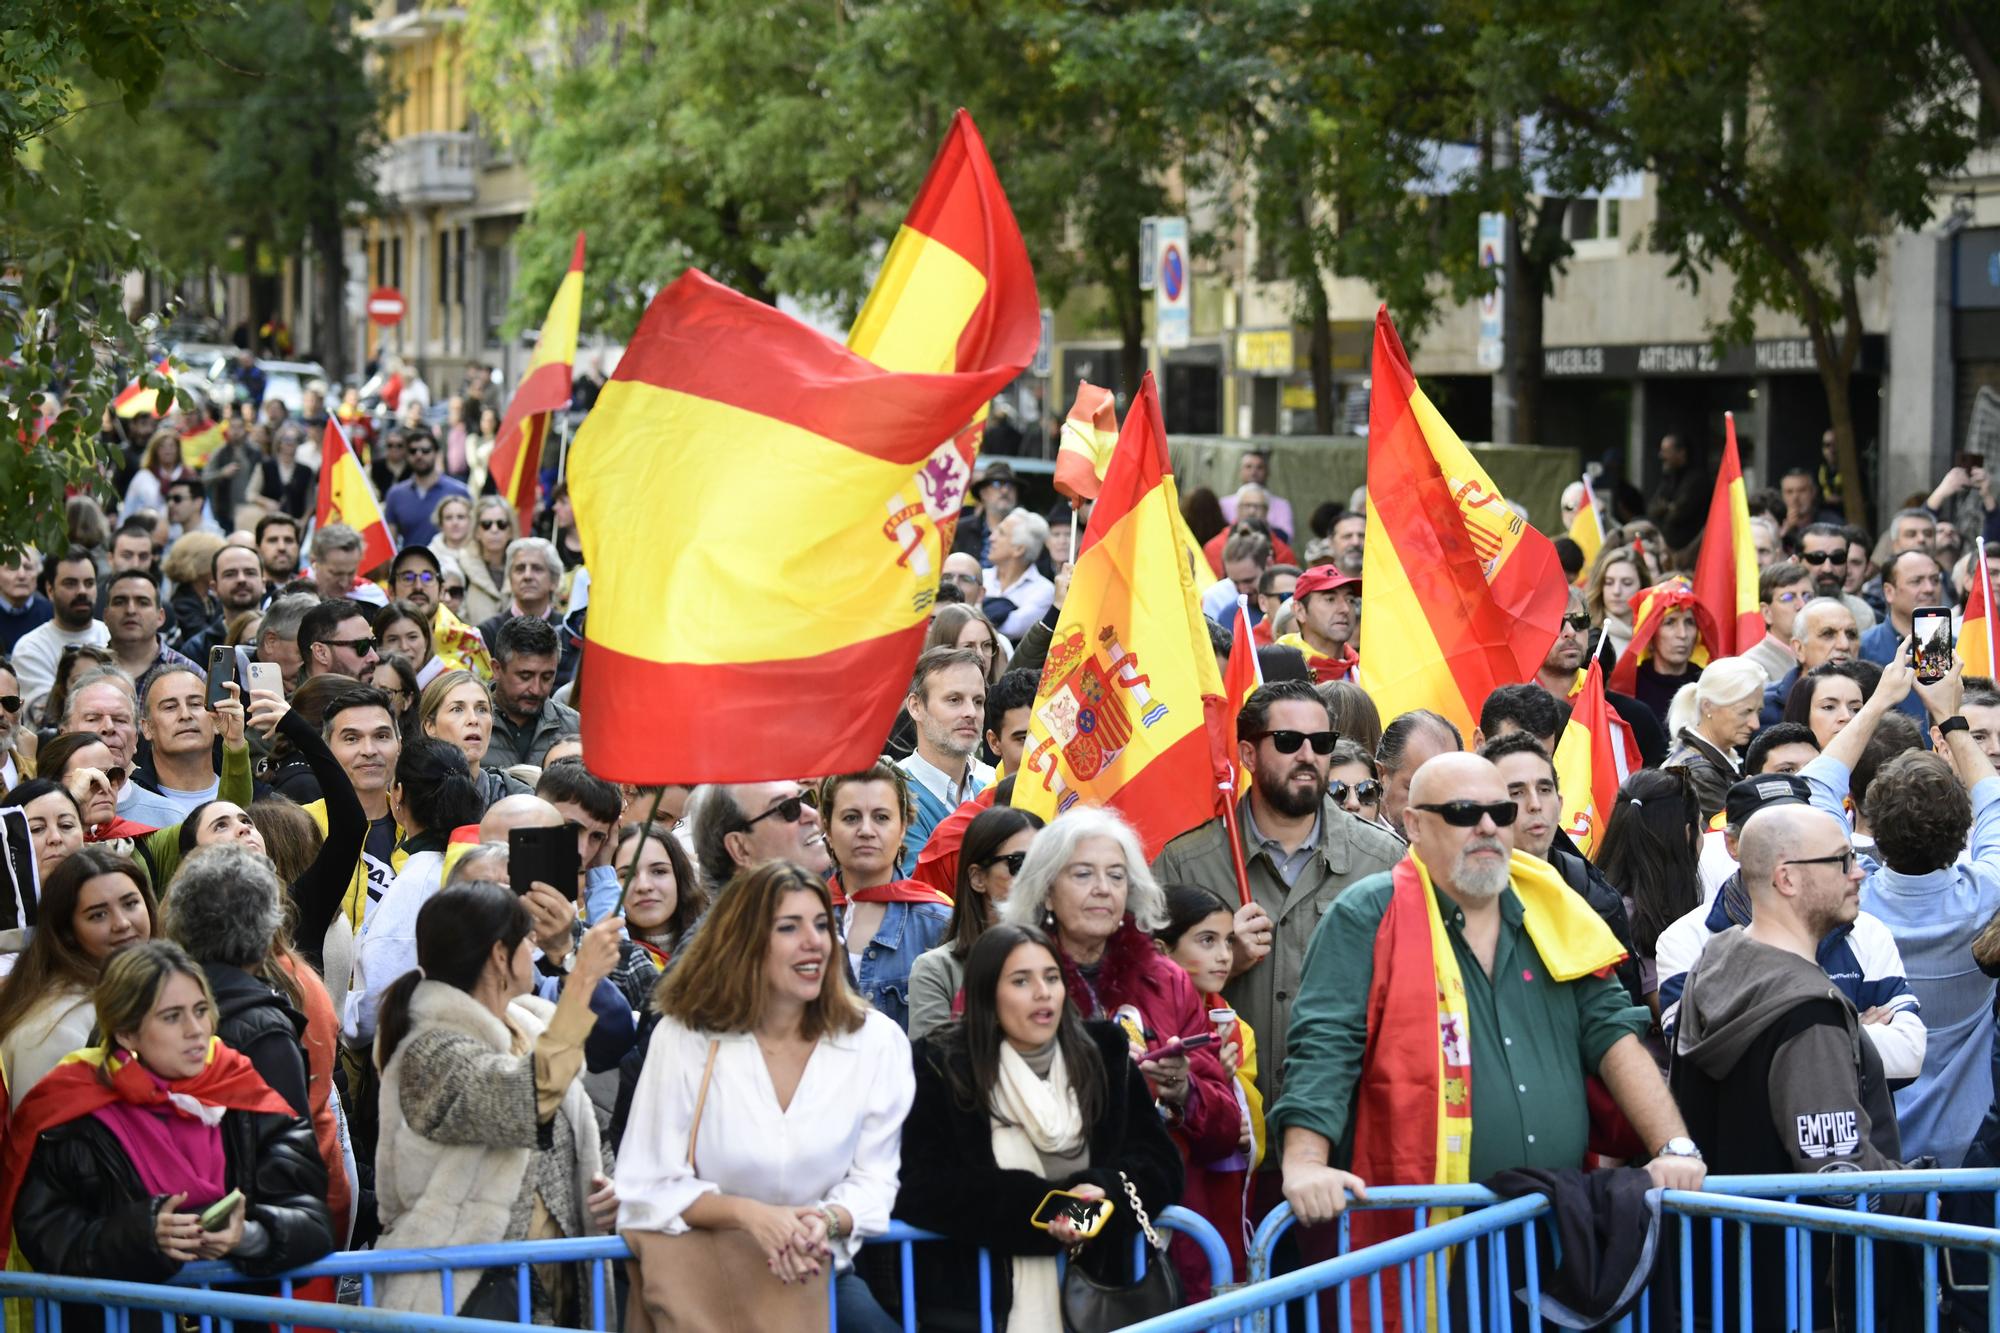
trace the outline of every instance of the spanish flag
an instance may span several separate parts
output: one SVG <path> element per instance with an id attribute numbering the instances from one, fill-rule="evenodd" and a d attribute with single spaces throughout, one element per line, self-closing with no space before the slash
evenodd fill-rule
<path id="1" fill-rule="evenodd" d="M 205 465 L 210 454 L 225 442 L 225 430 L 221 423 L 208 417 L 204 414 L 177 421 L 176 426 L 180 433 L 183 465 L 190 469 L 199 469 Z"/>
<path id="2" fill-rule="evenodd" d="M 583 733 L 594 772 L 613 781 L 687 783 L 820 776 L 866 768 L 906 693 L 970 470 L 971 440 L 984 405 L 1030 362 L 1039 338 L 1039 304 L 1025 247 L 978 132 L 960 111 L 896 240 L 847 348 L 772 308 L 690 270 L 654 298 L 614 375 L 574 440 L 568 474 L 593 584 L 583 671 L 590 700 Z M 841 707 L 801 723 L 800 703 L 836 699 Z"/>
<path id="3" fill-rule="evenodd" d="M 1767 633 L 1760 609 L 1759 575 L 1732 412 L 1725 414 L 1725 444 L 1693 580 L 1696 595 L 1713 620 L 1718 637 L 1707 642 L 1715 657 L 1739 655 Z"/>
<path id="4" fill-rule="evenodd" d="M 1373 359 L 1363 584 L 1367 590 L 1361 636 L 1360 673 L 1385 722 L 1414 709 L 1432 708 L 1469 735 L 1486 696 L 1496 687 L 1533 679 L 1557 637 L 1567 605 L 1567 580 L 1552 542 L 1509 509 L 1489 478 L 1418 387 L 1385 305 L 1378 313 Z"/>
<path id="5" fill-rule="evenodd" d="M 393 559 L 397 549 L 367 474 L 334 415 L 329 415 L 322 443 L 315 527 L 343 522 L 362 536 L 364 544 L 359 570 L 364 574 Z"/>
<path id="6" fill-rule="evenodd" d="M 1584 568 L 1580 570 L 1575 581 L 1580 587 L 1587 575 L 1588 568 L 1603 546 L 1604 538 L 1601 516 L 1598 511 L 1593 487 L 1587 474 L 1581 478 L 1582 500 L 1568 528 L 1568 534 L 1581 550 L 1584 560 Z"/>
<path id="7" fill-rule="evenodd" d="M 1221 735 L 1221 751 L 1238 772 L 1234 791 L 1239 798 L 1248 791 L 1251 779 L 1249 771 L 1241 764 L 1236 719 L 1249 697 L 1263 682 L 1255 637 L 1244 607 L 1239 603 L 1234 621 L 1231 648 L 1223 674 L 1224 706 L 1220 711 L 1226 728 Z"/>
<path id="8" fill-rule="evenodd" d="M 159 414 L 160 391 L 157 387 L 147 387 L 142 376 L 130 383 L 115 396 L 111 405 L 115 415 L 120 418 L 128 419 L 147 414 Z M 177 376 L 169 357 L 163 356 L 153 369 L 154 375 L 165 378 L 168 386 L 167 403 L 170 410 L 174 401 L 172 389 L 177 382 Z"/>
<path id="9" fill-rule="evenodd" d="M 433 624 L 433 650 L 445 670 L 460 669 L 472 670 L 483 680 L 491 681 L 493 672 L 489 651 L 477 631 L 458 618 L 447 606 L 440 602 L 436 608 Z"/>
<path id="10" fill-rule="evenodd" d="M 1630 695 L 1636 687 L 1638 667 L 1652 656 L 1652 642 L 1669 612 L 1686 609 L 1693 614 L 1697 630 L 1697 641 L 1691 660 L 1692 665 L 1705 666 L 1710 659 L 1721 656 L 1713 647 L 1717 640 L 1717 627 L 1708 607 L 1701 601 L 1686 578 L 1677 576 L 1642 591 L 1633 601 L 1633 637 L 1615 664 L 1609 679 L 1609 689 Z"/>
<path id="11" fill-rule="evenodd" d="M 1114 397 L 1110 390 L 1080 381 L 1076 399 L 1062 425 L 1054 475 L 1054 489 L 1074 502 L 1094 500 L 1100 490 L 1119 436 Z"/>
<path id="12" fill-rule="evenodd" d="M 1976 542 L 1970 575 L 1970 592 L 1964 612 L 1958 640 L 1958 654 L 1965 675 L 1992 678 L 1995 658 L 1993 638 L 1994 607 L 1992 586 L 1986 556 L 1984 539 Z"/>
<path id="13" fill-rule="evenodd" d="M 1590 858 L 1615 802 L 1620 780 L 1614 731 L 1616 724 L 1606 701 L 1600 663 L 1593 658 L 1579 690 L 1570 698 L 1571 714 L 1555 748 L 1554 763 L 1563 809 L 1562 827 L 1582 855 Z"/>
<path id="14" fill-rule="evenodd" d="M 1157 395 L 1150 373 L 1129 412 L 1083 540 L 1034 702 L 1022 765 L 1011 804 L 1050 819 L 1079 802 L 1116 808 L 1135 826 L 1150 860 L 1172 838 L 1217 814 L 1218 779 L 1227 782 L 1234 755 L 1220 756 L 1207 715 L 1223 701 L 1224 685 L 1199 604 L 1209 571 L 1181 516 Z"/>
<path id="15" fill-rule="evenodd" d="M 552 412 L 562 409 L 570 402 L 574 360 L 579 333 L 586 234 L 578 232 L 570 265 L 546 314 L 534 352 L 499 429 L 488 469 L 493 490 L 513 503 L 523 532 L 530 531 L 538 508 L 541 455 Z"/>

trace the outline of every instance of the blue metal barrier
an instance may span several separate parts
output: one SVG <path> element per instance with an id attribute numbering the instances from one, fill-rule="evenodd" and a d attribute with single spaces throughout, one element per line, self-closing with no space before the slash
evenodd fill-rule
<path id="1" fill-rule="evenodd" d="M 358 1308 L 291 1301 L 296 1284 L 318 1278 L 359 1277 L 361 1308 L 373 1310 L 376 1278 L 393 1274 L 438 1273 L 444 1308 L 455 1308 L 453 1270 L 515 1268 L 520 1325 L 531 1323 L 529 1265 L 559 1263 L 589 1265 L 589 1328 L 602 1333 L 616 1324 L 610 1305 L 612 1281 L 609 1265 L 630 1259 L 630 1249 L 621 1237 L 609 1236 L 417 1250 L 371 1250 L 336 1253 L 277 1278 L 278 1298 L 249 1297 L 213 1291 L 216 1286 L 258 1282 L 269 1286 L 275 1279 L 251 1279 L 224 1262 L 187 1263 L 173 1280 L 172 1287 L 201 1289 L 219 1298 L 284 1301 L 290 1305 L 283 1318 L 322 1327 L 348 1328 L 317 1316 L 320 1311 Z M 1201 1216 L 1178 1206 L 1164 1209 L 1155 1222 L 1159 1229 L 1189 1236 L 1204 1254 L 1215 1290 L 1229 1288 L 1235 1278 L 1225 1239 Z M 916 1333 L 914 1246 L 941 1237 L 894 1221 L 884 1236 L 867 1238 L 866 1245 L 894 1244 L 899 1250 L 899 1276 L 905 1333 Z M 991 1293 L 994 1269 L 991 1257 L 982 1251 L 978 1262 L 983 1332 L 991 1333 Z M 450 1329 L 476 1333 L 487 1323 L 426 1315 L 439 1324 L 407 1326 L 429 1333 Z M 137 1307 L 203 1313 L 200 1309 L 133 1302 Z M 1135 1238 L 1135 1262 L 1146 1262 L 1144 1236 Z M 59 1295 L 53 1291 L 0 1289 L 11 1295 Z M 121 1302 L 70 1295 L 62 1299 L 111 1305 Z M 31 1274 L 8 1274 L 9 1280 L 58 1281 Z M 280 1322 L 279 1313 L 232 1316 Z M 116 1284 L 141 1292 L 163 1290 L 141 1284 Z M 59 1328 L 43 1329 L 38 1318 L 36 1333 L 61 1333 Z M 489 1331 L 516 1326 L 492 1323 Z M 372 1311 L 385 1317 L 400 1318 L 392 1312 Z M 828 1283 L 830 1312 L 834 1292 Z"/>

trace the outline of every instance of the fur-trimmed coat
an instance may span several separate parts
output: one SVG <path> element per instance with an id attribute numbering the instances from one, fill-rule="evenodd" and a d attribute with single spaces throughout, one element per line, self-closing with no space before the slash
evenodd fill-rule
<path id="1" fill-rule="evenodd" d="M 535 1154 L 563 1150 L 551 1141 L 550 1125 L 566 1122 L 573 1140 L 575 1216 L 557 1218 L 569 1235 L 586 1234 L 591 1177 L 604 1171 L 596 1121 L 580 1078 L 571 1080 L 556 1120 L 544 1125 L 537 1120 L 534 1056 L 513 1054 L 513 1031 L 478 1000 L 445 982 L 421 981 L 410 998 L 410 1028 L 382 1073 L 375 1187 L 383 1230 L 378 1249 L 411 1249 L 490 1243 L 523 1237 L 511 1234 Z M 377 1304 L 385 1308 L 441 1314 L 441 1285 L 435 1273 L 384 1276 Z M 508 1013 L 533 1045 L 555 1008 L 536 996 L 512 1000 Z M 453 1273 L 455 1301 L 462 1307 L 484 1272 L 473 1268 Z M 414 1061 L 412 1084 L 406 1096 L 404 1074 Z"/>

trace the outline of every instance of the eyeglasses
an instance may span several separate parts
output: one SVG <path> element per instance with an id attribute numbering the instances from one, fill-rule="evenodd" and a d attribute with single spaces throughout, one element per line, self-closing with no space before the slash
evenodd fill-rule
<path id="1" fill-rule="evenodd" d="M 397 575 L 398 581 L 404 584 L 429 584 L 436 581 L 438 577 L 433 571 L 425 570 L 404 570 Z"/>
<path id="2" fill-rule="evenodd" d="M 423 448 L 419 449 L 411 449 L 409 452 L 412 457 L 430 457 L 435 456 L 437 450 L 430 448 Z"/>
<path id="3" fill-rule="evenodd" d="M 464 596 L 466 589 L 464 585 L 453 585 L 447 584 L 443 587 L 442 594 L 448 599 L 458 599 Z"/>
<path id="4" fill-rule="evenodd" d="M 1419 804 L 1413 808 L 1438 815 L 1450 826 L 1462 828 L 1476 828 L 1482 817 L 1490 818 L 1496 826 L 1505 827 L 1514 824 L 1519 808 L 1511 801 L 1492 803 L 1482 803 L 1466 800 Z"/>
<path id="5" fill-rule="evenodd" d="M 331 648 L 345 649 L 358 655 L 363 655 L 378 648 L 378 640 L 372 636 L 345 640 L 321 640 Z"/>
<path id="6" fill-rule="evenodd" d="M 964 573 L 946 573 L 941 576 L 941 582 L 952 583 L 967 588 L 980 586 L 982 581 L 978 576 Z"/>
<path id="7" fill-rule="evenodd" d="M 1790 605 L 1805 600 L 1806 594 L 1795 591 L 1778 593 L 1773 600 L 1779 604 Z"/>
<path id="8" fill-rule="evenodd" d="M 1303 744 L 1310 743 L 1314 753 L 1323 756 L 1331 753 L 1338 741 L 1340 734 L 1331 730 L 1304 732 L 1293 730 L 1272 730 L 1248 735 L 1243 738 L 1250 740 L 1269 739 L 1274 749 L 1281 754 L 1297 753 Z"/>
<path id="9" fill-rule="evenodd" d="M 1377 780 L 1369 779 L 1352 785 L 1338 781 L 1330 783 L 1328 793 L 1336 803 L 1345 804 L 1351 793 L 1360 804 L 1367 804 L 1379 801 L 1383 791 L 1383 784 Z"/>
<path id="10" fill-rule="evenodd" d="M 487 520 L 481 519 L 478 526 L 483 530 L 503 531 L 510 527 L 506 520 Z"/>
<path id="11" fill-rule="evenodd" d="M 775 815 L 785 823 L 797 823 L 802 817 L 804 809 L 816 803 L 809 793 L 801 793 L 783 799 L 768 809 L 746 821 L 745 830 L 753 827 L 759 822 Z"/>
<path id="12" fill-rule="evenodd" d="M 1801 553 L 1800 559 L 1808 565 L 1816 567 L 1830 562 L 1843 564 L 1847 563 L 1845 553 L 1813 552 Z"/>
<path id="13" fill-rule="evenodd" d="M 992 857 L 978 864 L 982 869 L 1001 864 L 1007 865 L 1010 875 L 1019 875 L 1027 853 L 1023 850 Z"/>
<path id="14" fill-rule="evenodd" d="M 1566 614 L 1563 618 L 1563 625 L 1570 630 L 1579 634 L 1588 631 L 1591 623 L 1588 614 L 1581 613 Z"/>
<path id="15" fill-rule="evenodd" d="M 1828 865 L 1839 864 L 1843 875 L 1851 873 L 1857 857 L 1856 853 L 1850 846 L 1840 853 L 1812 858 L 1798 858 L 1782 861 L 1781 865 Z"/>
<path id="16" fill-rule="evenodd" d="M 0 696 L 0 709 L 10 713 L 18 713 L 22 705 L 21 696 L 14 694 Z"/>

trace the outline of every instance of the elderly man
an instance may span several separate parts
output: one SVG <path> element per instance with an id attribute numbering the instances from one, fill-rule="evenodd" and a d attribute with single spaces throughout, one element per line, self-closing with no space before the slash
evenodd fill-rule
<path id="1" fill-rule="evenodd" d="M 1856 620 L 1845 602 L 1829 597 L 1816 597 L 1797 612 L 1793 622 L 1791 649 L 1797 665 L 1766 689 L 1759 725 L 1772 726 L 1781 720 L 1784 706 L 1792 688 L 1803 674 L 1827 663 L 1852 661 L 1858 656 L 1860 639 Z"/>
<path id="2" fill-rule="evenodd" d="M 561 559 L 553 543 L 544 538 L 526 537 L 509 542 L 505 555 L 509 587 L 513 595 L 513 605 L 482 622 L 478 628 L 484 643 L 493 644 L 505 622 L 517 616 L 532 616 L 545 620 L 561 634 L 564 611 L 556 597 L 563 575 Z"/>
<path id="3" fill-rule="evenodd" d="M 1450 720 L 1430 710 L 1413 710 L 1390 720 L 1377 746 L 1376 759 L 1384 790 L 1382 813 L 1385 821 L 1401 837 L 1403 826 L 1403 812 L 1410 798 L 1412 780 L 1419 769 L 1438 755 L 1464 750 L 1463 738 Z"/>
<path id="4" fill-rule="evenodd" d="M 990 567 L 984 571 L 983 595 L 986 614 L 1007 638 L 1017 641 L 1048 611 L 1054 600 L 1054 584 L 1035 566 L 1047 542 L 1049 531 L 1047 521 L 1023 508 L 1014 508 L 993 531 L 989 543 Z"/>
<path id="5" fill-rule="evenodd" d="M 1220 498 L 1220 504 L 1225 520 L 1233 524 L 1242 516 L 1239 507 L 1243 486 L 1255 486 L 1263 494 L 1265 511 L 1262 515 L 1274 530 L 1279 530 L 1288 537 L 1297 531 L 1290 501 L 1269 491 L 1269 456 L 1264 450 L 1251 449 L 1243 454 L 1239 463 L 1238 491 Z"/>
<path id="6" fill-rule="evenodd" d="M 977 556 L 961 551 L 952 551 L 943 561 L 940 579 L 941 586 L 947 584 L 957 587 L 962 601 L 969 605 L 978 605 L 983 599 L 984 571 Z"/>
<path id="7" fill-rule="evenodd" d="M 1611 932 L 1545 863 L 1513 853 L 1517 808 L 1497 767 L 1474 754 L 1435 758 L 1416 773 L 1402 818 L 1410 853 L 1392 869 L 1358 883 L 1334 903 L 1312 943 L 1291 1020 L 1286 1088 L 1267 1118 L 1282 1145 L 1285 1198 L 1308 1227 L 1334 1219 L 1371 1179 L 1396 1185 L 1482 1179 L 1514 1167 L 1580 1168 L 1589 1130 L 1585 1076 L 1598 1075 L 1652 1157 L 1647 1172 L 1664 1188 L 1698 1189 L 1705 1167 L 1640 1037 L 1650 1019 L 1603 970 L 1624 956 Z M 1356 1246 L 1408 1228 L 1407 1220 L 1379 1214 L 1355 1219 Z"/>

